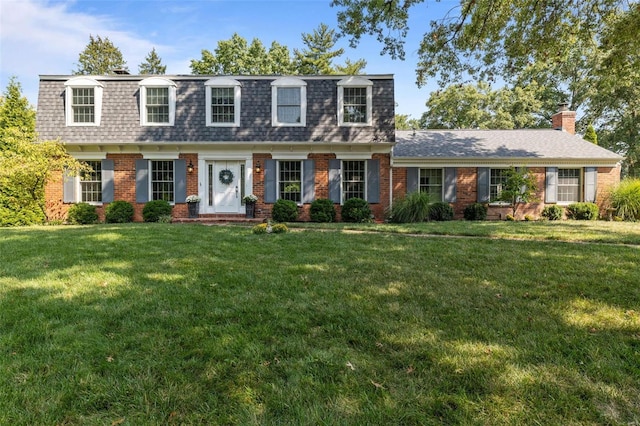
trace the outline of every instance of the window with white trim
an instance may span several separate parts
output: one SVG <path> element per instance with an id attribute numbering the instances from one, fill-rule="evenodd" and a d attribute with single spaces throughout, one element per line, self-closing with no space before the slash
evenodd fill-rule
<path id="1" fill-rule="evenodd" d="M 581 173 L 581 169 L 558 169 L 557 188 L 557 199 L 558 203 L 571 203 L 580 201 Z"/>
<path id="2" fill-rule="evenodd" d="M 150 186 L 151 200 L 164 200 L 173 203 L 174 201 L 174 160 L 152 160 L 151 162 L 150 175 Z"/>
<path id="3" fill-rule="evenodd" d="M 424 169 L 420 169 L 419 182 L 419 188 L 421 192 L 425 192 L 429 194 L 430 200 L 432 202 L 442 202 L 443 186 L 443 169 L 432 169 L 426 168 Z"/>
<path id="4" fill-rule="evenodd" d="M 140 124 L 144 126 L 173 126 L 175 121 L 176 95 L 176 84 L 172 81 L 165 78 L 156 77 L 153 77 L 142 80 L 139 84 L 140 88 Z"/>
<path id="5" fill-rule="evenodd" d="M 342 160 L 342 202 L 352 198 L 357 198 L 366 199 L 366 161 L 360 160 Z"/>
<path id="6" fill-rule="evenodd" d="M 282 161 L 278 161 L 278 198 L 293 201 L 301 205 L 302 201 L 302 161 Z"/>
<path id="7" fill-rule="evenodd" d="M 370 80 L 360 77 L 349 77 L 338 82 L 338 125 L 343 126 L 372 126 L 372 88 L 373 84 Z"/>
<path id="8" fill-rule="evenodd" d="M 80 175 L 80 201 L 90 203 L 102 203 L 102 162 L 98 160 L 96 161 L 84 161 L 91 169 L 91 171 L 83 171 Z"/>
<path id="9" fill-rule="evenodd" d="M 271 83 L 272 87 L 272 126 L 306 126 L 306 110 L 307 106 L 306 93 L 306 82 L 300 79 L 288 77 L 276 80 Z"/>
<path id="10" fill-rule="evenodd" d="M 507 178 L 507 173 L 508 169 L 493 169 L 493 167 L 490 171 L 489 194 L 489 203 L 500 203 L 499 197 L 500 197 L 502 190 Z"/>
<path id="11" fill-rule="evenodd" d="M 206 92 L 205 100 L 206 102 L 206 125 L 214 127 L 238 127 L 240 123 L 241 85 L 237 80 L 224 77 L 216 77 L 205 82 Z"/>
<path id="12" fill-rule="evenodd" d="M 65 82 L 65 121 L 67 126 L 96 126 L 100 124 L 101 117 L 103 85 L 93 79 L 84 77 L 76 77 Z"/>

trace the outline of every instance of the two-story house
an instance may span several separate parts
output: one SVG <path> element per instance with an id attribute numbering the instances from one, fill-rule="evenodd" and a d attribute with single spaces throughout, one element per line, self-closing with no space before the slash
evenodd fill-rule
<path id="1" fill-rule="evenodd" d="M 173 204 L 173 217 L 187 217 L 186 197 L 193 194 L 201 197 L 200 216 L 244 214 L 243 196 L 252 193 L 258 196 L 256 208 L 259 217 L 268 217 L 274 202 L 281 198 L 295 201 L 300 207 L 302 219 L 308 218 L 310 203 L 317 198 L 331 198 L 338 208 L 349 198 L 358 197 L 368 201 L 377 219 L 382 219 L 390 201 L 391 152 L 394 139 L 394 83 L 391 75 L 346 76 L 233 76 L 135 76 L 126 74 L 111 76 L 41 76 L 38 101 L 37 130 L 42 139 L 61 139 L 74 157 L 89 163 L 94 172 L 80 177 L 61 176 L 47 185 L 47 209 L 61 217 L 72 202 L 88 202 L 98 205 L 101 216 L 105 204 L 115 200 L 130 201 L 135 207 L 135 220 L 140 220 L 144 203 L 162 198 Z"/>

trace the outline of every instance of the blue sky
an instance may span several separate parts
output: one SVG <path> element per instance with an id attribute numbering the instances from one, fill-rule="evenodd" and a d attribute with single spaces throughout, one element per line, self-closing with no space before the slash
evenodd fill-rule
<path id="1" fill-rule="evenodd" d="M 214 50 L 219 40 L 226 40 L 236 33 L 248 40 L 258 37 L 267 47 L 274 40 L 293 49 L 302 48 L 301 33 L 311 33 L 321 22 L 337 29 L 337 9 L 330 7 L 330 0 L 199 0 L 195 1 L 155 0 L 86 0 L 64 1 L 42 0 L 0 0 L 0 88 L 4 91 L 11 76 L 16 76 L 22 87 L 23 93 L 35 107 L 37 101 L 38 75 L 67 75 L 76 69 L 79 54 L 88 44 L 90 34 L 108 38 L 121 50 L 131 73 L 137 73 L 139 65 L 154 47 L 167 68 L 167 74 L 190 74 L 190 59 L 201 59 L 201 49 Z M 458 0 L 428 1 L 417 7 L 411 17 L 409 35 L 406 46 L 406 61 L 397 61 L 380 55 L 381 45 L 372 37 L 363 40 L 356 49 L 349 48 L 347 39 L 341 39 L 338 45 L 347 51 L 340 60 L 364 58 L 368 64 L 365 70 L 366 74 L 395 74 L 397 112 L 419 118 L 425 109 L 425 102 L 430 92 L 437 89 L 435 82 L 420 89 L 415 85 L 415 68 L 419 41 L 428 28 L 429 20 L 439 18 L 458 4 Z"/>

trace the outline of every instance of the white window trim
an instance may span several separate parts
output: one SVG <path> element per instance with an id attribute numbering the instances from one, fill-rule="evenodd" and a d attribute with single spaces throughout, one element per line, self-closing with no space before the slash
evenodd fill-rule
<path id="1" fill-rule="evenodd" d="M 205 104 L 206 114 L 206 126 L 211 127 L 240 127 L 241 93 L 241 83 L 234 79 L 223 77 L 211 78 L 205 82 L 206 93 L 205 98 L 206 106 Z M 211 88 L 227 88 L 234 87 L 234 123 L 220 123 L 212 121 L 212 107 L 211 103 L 212 99 L 211 92 Z"/>
<path id="2" fill-rule="evenodd" d="M 584 168 L 568 167 L 559 167 L 557 175 L 556 196 L 557 204 L 563 206 L 567 206 L 577 202 L 582 202 L 584 199 Z M 559 182 L 560 176 L 560 170 L 578 170 L 578 201 L 559 201 L 559 195 L 558 193 L 561 186 Z"/>
<path id="3" fill-rule="evenodd" d="M 160 77 L 150 77 L 139 82 L 140 104 L 140 126 L 174 126 L 175 122 L 176 104 L 176 97 L 177 87 L 176 83 L 168 79 Z M 146 88 L 168 88 L 169 102 L 169 123 L 152 123 L 147 121 L 146 101 L 147 93 Z"/>
<path id="4" fill-rule="evenodd" d="M 304 170 L 304 160 L 298 159 L 280 159 L 276 161 L 276 199 L 281 198 L 280 185 L 281 180 L 280 179 L 280 165 L 281 161 L 296 162 L 300 162 L 300 202 L 295 203 L 299 206 L 302 206 L 304 203 Z"/>
<path id="5" fill-rule="evenodd" d="M 152 177 L 153 167 L 152 163 L 160 161 L 169 161 L 173 162 L 173 201 L 169 202 L 170 206 L 175 206 L 176 190 L 176 168 L 175 159 L 171 158 L 154 157 L 154 158 L 148 158 L 148 200 L 151 201 L 153 200 L 153 181 Z"/>
<path id="6" fill-rule="evenodd" d="M 292 77 L 284 77 L 271 82 L 272 90 L 272 127 L 306 127 L 307 96 L 306 98 L 306 82 L 301 79 Z M 277 89 L 280 87 L 300 87 L 300 112 L 301 114 L 300 123 L 279 123 L 277 116 Z"/>
<path id="7" fill-rule="evenodd" d="M 371 80 L 361 77 L 353 76 L 340 80 L 337 84 L 337 94 L 338 100 L 337 111 L 338 125 L 345 127 L 365 127 L 372 126 L 372 89 L 373 83 Z M 344 122 L 344 87 L 354 88 L 359 87 L 366 87 L 366 122 L 360 123 Z"/>
<path id="8" fill-rule="evenodd" d="M 105 202 L 94 202 L 82 201 L 82 197 L 81 178 L 80 174 L 73 177 L 74 181 L 76 203 L 80 203 L 83 202 L 87 203 L 91 205 L 100 206 Z M 80 159 L 76 159 L 80 162 L 96 161 L 99 162 L 105 158 L 106 158 L 106 154 L 103 156 L 98 156 L 88 157 Z"/>
<path id="9" fill-rule="evenodd" d="M 440 172 L 440 177 L 441 181 L 440 188 L 441 186 L 440 197 L 442 202 L 444 200 L 445 182 L 444 168 L 432 167 L 421 167 L 418 171 L 418 190 L 421 191 L 421 184 L 420 182 L 422 170 L 439 170 Z"/>
<path id="10" fill-rule="evenodd" d="M 511 203 L 504 201 L 495 200 L 493 201 L 490 200 L 489 205 L 492 206 L 502 207 L 511 205 Z M 489 197 L 491 197 L 491 172 L 494 170 L 500 170 L 504 171 L 509 169 L 508 168 L 496 167 L 489 169 Z M 499 197 L 499 195 L 501 191 L 497 193 Z"/>
<path id="11" fill-rule="evenodd" d="M 94 79 L 86 77 L 75 77 L 65 82 L 65 116 L 66 126 L 99 126 L 101 121 L 103 87 L 103 85 Z M 72 104 L 73 98 L 73 88 L 94 88 L 94 123 L 89 123 L 85 122 L 81 123 L 74 122 L 73 117 L 74 117 Z"/>
<path id="12" fill-rule="evenodd" d="M 364 161 L 364 185 L 363 198 L 361 199 L 368 200 L 368 184 L 367 180 L 368 174 L 368 161 L 361 159 L 341 159 L 340 168 L 340 194 L 341 206 L 348 200 L 345 200 L 344 193 L 345 190 L 344 185 L 345 181 L 344 176 L 344 170 L 345 172 L 344 163 L 346 161 Z"/>

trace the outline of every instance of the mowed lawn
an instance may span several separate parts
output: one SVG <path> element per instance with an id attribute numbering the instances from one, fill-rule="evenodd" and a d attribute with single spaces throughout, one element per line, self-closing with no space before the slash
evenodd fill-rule
<path id="1" fill-rule="evenodd" d="M 640 224 L 571 224 L 481 223 L 457 222 L 446 225 L 426 224 L 413 227 L 360 227 L 367 232 L 348 231 L 339 226 L 328 229 L 303 228 L 281 235 L 253 235 L 248 227 L 148 224 L 0 229 L 0 424 L 88 425 L 203 424 L 322 424 L 326 425 L 499 424 L 640 424 Z M 473 237 L 442 237 L 428 233 L 480 235 Z"/>

